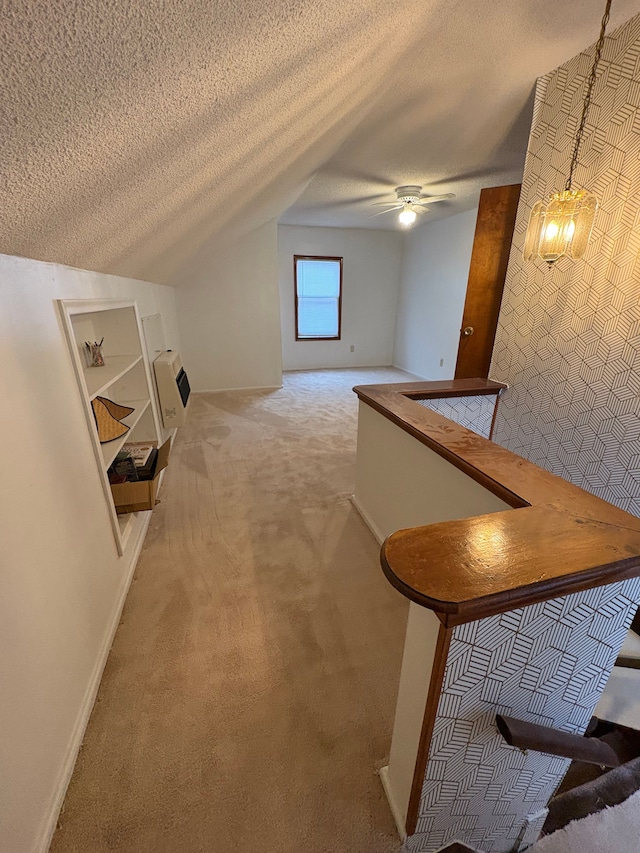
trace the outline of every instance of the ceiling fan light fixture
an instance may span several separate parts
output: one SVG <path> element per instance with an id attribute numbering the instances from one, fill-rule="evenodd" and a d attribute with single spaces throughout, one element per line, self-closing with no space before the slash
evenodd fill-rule
<path id="1" fill-rule="evenodd" d="M 524 260 L 528 261 L 538 257 L 547 262 L 550 267 L 563 256 L 576 260 L 584 256 L 593 226 L 598 203 L 594 194 L 583 189 L 575 190 L 571 187 L 591 99 L 592 91 L 603 46 L 612 0 L 607 0 L 583 103 L 582 115 L 574 143 L 569 173 L 563 191 L 551 193 L 547 201 L 538 201 L 531 209 L 523 251 Z"/>
<path id="2" fill-rule="evenodd" d="M 405 203 L 404 207 L 400 213 L 398 218 L 401 226 L 406 228 L 409 227 L 416 221 L 417 215 L 411 203 Z"/>
<path id="3" fill-rule="evenodd" d="M 399 221 L 401 226 L 407 228 L 414 224 L 417 218 L 417 213 L 427 213 L 431 204 L 455 198 L 453 193 L 448 193 L 432 196 L 425 196 L 421 194 L 422 187 L 416 185 L 403 185 L 396 188 L 396 202 L 374 202 L 373 206 L 386 208 L 370 216 L 374 217 L 393 212 L 399 212 Z"/>

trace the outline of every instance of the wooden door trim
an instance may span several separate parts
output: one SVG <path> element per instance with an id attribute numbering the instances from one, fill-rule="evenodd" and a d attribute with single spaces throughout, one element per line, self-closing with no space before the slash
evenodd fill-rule
<path id="1" fill-rule="evenodd" d="M 521 188 L 520 184 L 486 188 L 481 191 L 468 279 L 455 372 L 455 378 L 488 376 L 506 275 Z M 475 327 L 474 335 L 468 338 L 463 337 L 462 330 L 468 326 Z M 473 361 L 469 364 L 469 349 L 474 355 Z M 483 320 L 478 325 L 477 317 Z"/>

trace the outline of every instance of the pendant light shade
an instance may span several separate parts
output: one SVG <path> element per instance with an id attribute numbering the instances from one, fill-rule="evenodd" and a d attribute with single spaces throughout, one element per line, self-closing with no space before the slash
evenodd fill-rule
<path id="1" fill-rule="evenodd" d="M 574 143 L 568 178 L 563 191 L 552 193 L 547 200 L 537 202 L 531 210 L 523 252 L 525 262 L 539 257 L 551 266 L 563 256 L 574 260 L 583 257 L 590 237 L 598 204 L 596 197 L 585 189 L 572 189 L 573 174 L 576 168 L 583 134 L 604 41 L 612 0 L 607 0 L 584 99 L 581 119 Z"/>
<path id="2" fill-rule="evenodd" d="M 523 254 L 526 261 L 539 257 L 551 265 L 562 257 L 578 259 L 584 255 L 591 233 L 598 204 L 595 195 L 584 190 L 567 190 L 551 194 L 548 201 L 538 201 L 531 210 Z"/>

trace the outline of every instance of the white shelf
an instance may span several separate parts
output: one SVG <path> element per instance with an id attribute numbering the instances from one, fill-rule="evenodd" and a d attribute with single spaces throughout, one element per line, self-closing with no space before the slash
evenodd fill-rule
<path id="1" fill-rule="evenodd" d="M 116 401 L 121 405 L 128 406 L 134 408 L 133 412 L 120 422 L 130 427 L 129 431 L 124 435 L 119 438 L 101 445 L 101 449 L 104 462 L 105 469 L 108 469 L 114 460 L 117 454 L 125 443 L 131 439 L 131 433 L 141 418 L 144 413 L 150 406 L 150 399 L 143 400 L 121 401 Z"/>
<path id="2" fill-rule="evenodd" d="M 134 355 L 111 356 L 105 358 L 105 365 L 100 367 L 84 367 L 83 373 L 90 401 L 100 394 L 142 360 L 142 354 Z"/>

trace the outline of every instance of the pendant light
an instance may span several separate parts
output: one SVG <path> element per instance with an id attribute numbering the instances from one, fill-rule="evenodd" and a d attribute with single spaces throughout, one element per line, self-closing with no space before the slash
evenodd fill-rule
<path id="1" fill-rule="evenodd" d="M 573 189 L 572 183 L 591 99 L 592 91 L 603 46 L 612 0 L 607 0 L 593 62 L 587 85 L 580 124 L 575 139 L 569 172 L 563 191 L 552 193 L 547 200 L 537 202 L 531 211 L 523 252 L 524 260 L 531 260 L 539 256 L 551 266 L 562 257 L 578 259 L 584 255 L 590 236 L 598 204 L 595 195 L 583 189 Z"/>

